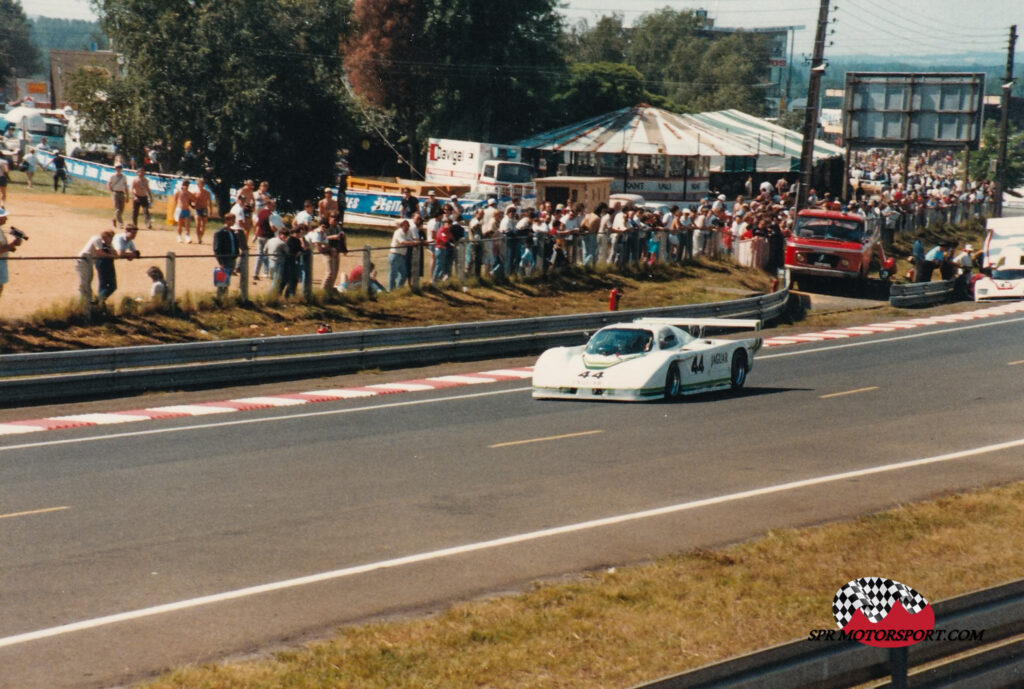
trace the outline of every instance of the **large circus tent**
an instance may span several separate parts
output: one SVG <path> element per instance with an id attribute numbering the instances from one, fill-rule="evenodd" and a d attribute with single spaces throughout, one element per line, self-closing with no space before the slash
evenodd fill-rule
<path id="1" fill-rule="evenodd" d="M 725 110 L 695 114 L 679 114 L 645 104 L 641 104 L 590 118 L 574 124 L 537 134 L 515 143 L 532 153 L 542 169 L 577 175 L 609 175 L 616 179 L 615 191 L 636 191 L 650 198 L 690 198 L 706 192 L 714 176 L 736 176 L 795 175 L 799 170 L 802 139 L 800 134 L 768 121 L 736 110 Z M 843 149 L 818 139 L 814 147 L 815 164 L 842 159 Z"/>

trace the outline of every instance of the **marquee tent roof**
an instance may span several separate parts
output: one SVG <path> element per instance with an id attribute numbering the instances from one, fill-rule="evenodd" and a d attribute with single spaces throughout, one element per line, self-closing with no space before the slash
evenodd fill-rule
<path id="1" fill-rule="evenodd" d="M 524 148 L 557 151 L 607 153 L 626 153 L 638 155 L 701 156 L 719 157 L 740 156 L 754 157 L 799 158 L 801 151 L 801 136 L 785 128 L 735 110 L 726 110 L 690 115 L 681 115 L 644 104 L 590 118 L 575 124 L 541 133 L 516 143 Z M 819 140 L 815 145 L 815 160 L 842 155 L 842 149 Z"/>

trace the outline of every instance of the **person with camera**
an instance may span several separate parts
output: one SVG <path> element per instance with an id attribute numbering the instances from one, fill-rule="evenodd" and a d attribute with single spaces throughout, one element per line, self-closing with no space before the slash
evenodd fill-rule
<path id="1" fill-rule="evenodd" d="M 7 254 L 15 251 L 20 244 L 29 238 L 16 228 L 12 227 L 11 231 L 13 238 L 9 243 L 3 228 L 7 221 L 8 216 L 4 210 L 0 208 L 0 294 L 1 296 L 5 285 L 9 280 L 9 275 L 7 265 Z"/>

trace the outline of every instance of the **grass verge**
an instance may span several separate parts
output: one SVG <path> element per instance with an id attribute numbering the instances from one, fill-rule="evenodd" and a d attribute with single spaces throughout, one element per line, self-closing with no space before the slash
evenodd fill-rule
<path id="1" fill-rule="evenodd" d="M 312 298 L 281 299 L 253 293 L 250 303 L 240 303 L 235 296 L 219 301 L 210 293 L 179 293 L 176 313 L 126 299 L 91 312 L 75 300 L 56 304 L 29 317 L 5 322 L 0 330 L 0 351 L 7 353 L 181 342 L 201 340 L 314 333 L 319 323 L 328 323 L 334 331 L 490 320 L 601 311 L 607 309 L 608 292 L 614 285 L 624 290 L 622 309 L 719 301 L 767 291 L 770 277 L 761 272 L 741 269 L 729 263 L 703 260 L 682 266 L 657 266 L 617 273 L 604 268 L 593 271 L 573 268 L 554 273 L 545 280 L 530 278 L 508 282 L 473 281 L 465 286 L 449 283 L 437 287 L 424 283 L 417 294 L 406 290 L 382 294 L 373 302 L 359 292 L 333 296 L 319 292 Z"/>
<path id="2" fill-rule="evenodd" d="M 283 689 L 468 687 L 623 687 L 807 635 L 812 628 L 832 628 L 831 599 L 838 587 L 859 576 L 884 575 L 910 584 L 933 602 L 1019 577 L 1024 568 L 1024 482 L 903 506 L 850 521 L 815 527 L 773 531 L 755 540 L 712 551 L 696 551 L 646 564 L 589 573 L 569 582 L 536 584 L 526 593 L 458 604 L 434 616 L 342 628 L 335 638 L 253 661 L 180 669 L 143 686 L 147 689 L 217 688 L 232 689 L 274 687 Z"/>

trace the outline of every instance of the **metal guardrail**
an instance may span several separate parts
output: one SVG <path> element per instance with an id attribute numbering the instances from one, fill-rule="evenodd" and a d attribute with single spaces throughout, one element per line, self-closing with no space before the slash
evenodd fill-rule
<path id="1" fill-rule="evenodd" d="M 142 391 L 271 381 L 277 379 L 326 376 L 374 368 L 391 368 L 534 354 L 554 346 L 580 343 L 582 331 L 597 329 L 611 323 L 643 317 L 744 317 L 772 320 L 785 311 L 789 294 L 785 291 L 727 302 L 598 313 L 407 328 L 383 329 L 324 334 L 43 353 L 0 355 L 0 403 L 7 405 L 63 399 L 137 393 Z"/>
<path id="2" fill-rule="evenodd" d="M 916 283 L 894 284 L 890 287 L 890 305 L 898 307 L 909 307 L 926 306 L 950 301 L 954 292 L 955 280 L 936 281 Z"/>
<path id="3" fill-rule="evenodd" d="M 984 630 L 983 640 L 928 640 L 903 649 L 879 649 L 848 641 L 796 641 L 641 685 L 633 689 L 842 689 L 891 677 L 891 682 L 882 686 L 895 689 L 908 687 L 907 669 L 920 668 L 911 675 L 910 686 L 919 689 L 987 688 L 994 689 L 1024 686 L 1024 639 L 1018 638 L 1024 631 L 1024 579 L 940 602 L 933 606 L 936 617 L 936 629 L 957 630 Z"/>

